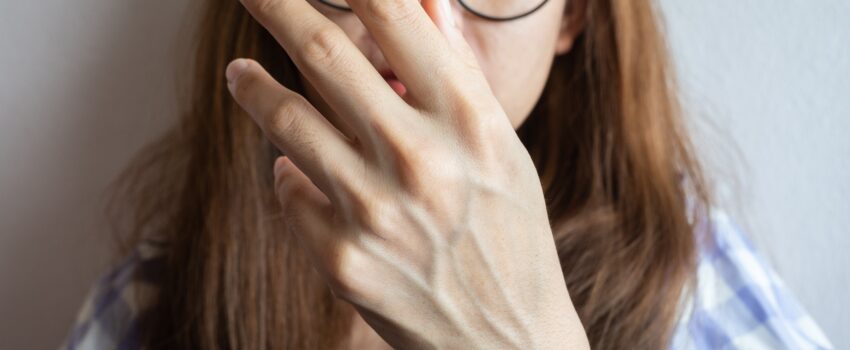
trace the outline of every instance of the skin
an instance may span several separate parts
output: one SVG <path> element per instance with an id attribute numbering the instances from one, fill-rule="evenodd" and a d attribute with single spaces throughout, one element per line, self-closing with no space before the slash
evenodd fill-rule
<path id="1" fill-rule="evenodd" d="M 304 97 L 279 85 L 256 61 L 237 59 L 225 71 L 232 95 L 285 155 L 275 162 L 275 187 L 290 229 L 336 296 L 351 303 L 360 314 L 352 334 L 352 344 L 401 348 L 588 348 L 587 339 L 566 288 L 547 216 L 541 185 L 532 161 L 514 130 L 527 116 L 541 92 L 554 56 L 568 51 L 581 28 L 581 1 L 552 0 L 537 13 L 518 21 L 499 23 L 484 21 L 462 10 L 453 0 L 348 0 L 355 13 L 341 13 L 306 0 L 241 0 L 250 13 L 271 32 L 293 60 L 309 86 Z M 391 70 L 399 81 L 387 81 L 380 73 Z"/>
<path id="2" fill-rule="evenodd" d="M 528 18 L 505 22 L 496 22 L 484 20 L 462 9 L 458 1 L 450 0 L 451 15 L 473 52 L 494 94 L 502 105 L 514 128 L 518 128 L 528 116 L 542 92 L 554 57 L 569 51 L 576 37 L 584 26 L 583 19 L 579 14 L 583 12 L 584 0 L 571 0 L 570 12 L 566 12 L 566 0 L 549 0 L 547 4 Z M 379 72 L 390 67 L 376 42 L 358 17 L 349 12 L 339 11 L 312 0 L 314 7 L 340 27 Z M 306 79 L 301 80 L 307 81 L 308 99 L 339 128 L 348 131 L 347 126 L 320 97 Z M 428 12 L 439 13 L 438 9 L 428 8 L 429 4 L 440 3 L 424 1 L 423 5 Z"/>

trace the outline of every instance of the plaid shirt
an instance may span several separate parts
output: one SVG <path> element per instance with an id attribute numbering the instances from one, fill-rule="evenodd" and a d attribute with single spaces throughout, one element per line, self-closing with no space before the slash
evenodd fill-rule
<path id="1" fill-rule="evenodd" d="M 738 227 L 733 224 L 723 212 L 713 211 L 711 223 L 703 232 L 708 234 L 700 243 L 696 290 L 683 303 L 683 312 L 674 334 L 670 349 L 832 349 L 831 344 L 813 320 L 793 297 L 781 280 Z M 144 278 L 133 278 L 133 271 L 149 264 L 156 264 L 156 247 L 145 243 L 132 255 L 95 285 L 80 312 L 76 323 L 62 349 L 138 349 L 136 326 L 138 316 L 145 308 L 139 293 L 155 291 L 154 285 Z"/>

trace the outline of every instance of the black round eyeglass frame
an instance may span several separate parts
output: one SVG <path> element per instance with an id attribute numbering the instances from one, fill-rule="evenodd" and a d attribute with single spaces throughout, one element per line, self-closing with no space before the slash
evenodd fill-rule
<path id="1" fill-rule="evenodd" d="M 548 3 L 549 0 L 544 0 L 537 6 L 524 13 L 507 17 L 498 17 L 485 14 L 476 10 L 463 0 L 457 0 L 463 8 L 476 16 L 487 20 L 500 22 L 516 20 L 530 15 L 536 12 L 541 8 Z M 330 2 L 327 0 L 318 0 L 318 2 L 335 9 L 345 11 L 352 11 L 350 7 L 335 4 Z"/>

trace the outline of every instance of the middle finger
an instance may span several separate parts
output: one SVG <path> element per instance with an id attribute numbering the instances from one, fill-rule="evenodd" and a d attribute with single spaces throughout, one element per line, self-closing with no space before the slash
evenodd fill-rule
<path id="1" fill-rule="evenodd" d="M 387 61 L 401 81 L 407 86 L 414 98 L 424 106 L 444 94 L 458 94 L 470 84 L 479 82 L 478 77 L 467 74 L 470 62 L 461 60 L 454 48 L 431 16 L 439 16 L 441 21 L 451 23 L 454 19 L 449 0 L 348 0 L 349 5 L 375 39 Z M 463 36 L 454 28 L 445 28 L 454 32 L 448 35 Z M 426 11 L 426 7 L 437 13 L 430 14 Z"/>

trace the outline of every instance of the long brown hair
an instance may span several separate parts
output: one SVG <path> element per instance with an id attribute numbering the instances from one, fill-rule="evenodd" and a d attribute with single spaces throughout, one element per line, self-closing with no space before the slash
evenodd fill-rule
<path id="1" fill-rule="evenodd" d="M 545 193 L 553 232 L 567 285 L 592 346 L 599 349 L 658 349 L 666 346 L 677 318 L 678 305 L 693 281 L 696 247 L 692 217 L 706 215 L 708 195 L 685 132 L 657 15 L 651 0 L 589 0 L 586 12 L 586 27 L 570 53 L 557 57 L 541 100 L 518 133 L 535 161 Z M 229 60 L 239 57 L 258 59 L 283 85 L 303 93 L 295 66 L 273 39 L 236 1 L 204 1 L 192 67 L 190 96 L 177 126 L 138 155 L 118 180 L 112 210 L 130 225 L 120 229 L 126 247 L 133 247 L 148 239 L 164 240 L 157 271 L 144 274 L 155 279 L 159 291 L 140 325 L 142 340 L 150 348 L 267 348 L 310 349 L 336 347 L 348 335 L 353 315 L 352 307 L 334 298 L 290 235 L 284 233 L 273 189 L 272 164 L 278 153 L 231 98 L 222 75 Z"/>

